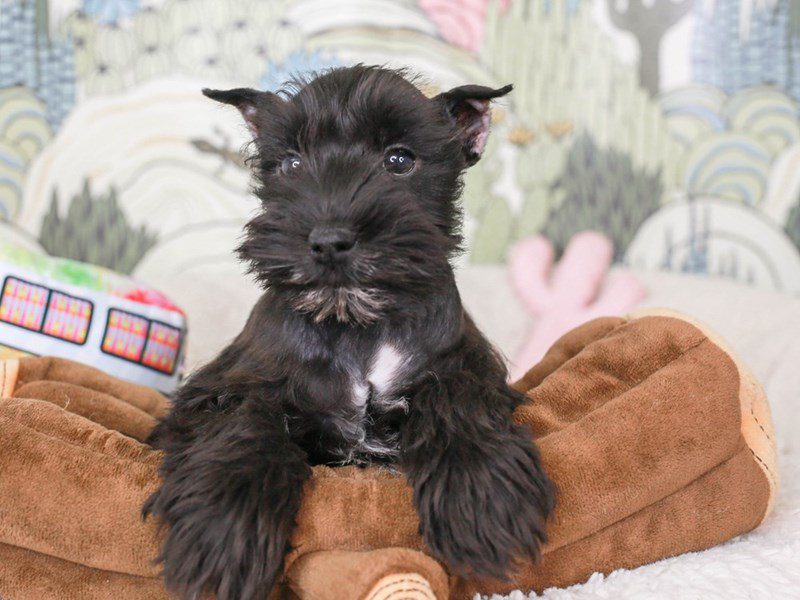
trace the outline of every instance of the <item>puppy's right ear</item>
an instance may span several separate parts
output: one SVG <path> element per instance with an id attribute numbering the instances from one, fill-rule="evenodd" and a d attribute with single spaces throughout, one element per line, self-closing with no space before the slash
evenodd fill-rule
<path id="1" fill-rule="evenodd" d="M 263 115 L 282 101 L 277 95 L 270 92 L 264 92 L 249 88 L 238 88 L 227 90 L 217 90 L 205 88 L 201 92 L 206 96 L 217 101 L 235 106 L 240 112 L 254 137 L 258 136 Z"/>
<path id="2" fill-rule="evenodd" d="M 439 103 L 456 128 L 463 145 L 463 150 L 468 166 L 472 166 L 480 159 L 488 139 L 491 118 L 490 105 L 492 100 L 506 95 L 512 90 L 513 86 L 509 85 L 496 89 L 478 85 L 463 85 L 433 97 L 433 101 Z"/>

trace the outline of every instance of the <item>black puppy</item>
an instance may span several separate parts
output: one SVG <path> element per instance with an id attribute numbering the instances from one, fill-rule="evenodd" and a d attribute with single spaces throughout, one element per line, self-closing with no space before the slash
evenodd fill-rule
<path id="1" fill-rule="evenodd" d="M 479 159 L 489 131 L 489 101 L 512 90 L 468 85 L 428 99 L 400 73 L 372 66 L 334 69 L 308 82 L 299 81 L 280 95 L 248 89 L 203 90 L 208 97 L 238 107 L 254 136 L 253 163 L 262 212 L 246 225 L 246 236 L 238 251 L 265 289 L 242 332 L 216 359 L 192 375 L 177 393 L 172 410 L 150 437 L 153 444 L 165 450 L 161 486 L 144 507 L 169 527 L 160 556 L 168 589 L 188 599 L 213 595 L 222 600 L 263 599 L 279 575 L 311 464 L 397 464 L 412 484 L 423 536 L 431 550 L 454 570 L 502 577 L 518 556 L 536 556 L 555 497 L 528 432 L 512 424 L 511 413 L 523 398 L 507 386 L 505 365 L 462 308 L 450 262 L 461 243 L 461 173 Z"/>

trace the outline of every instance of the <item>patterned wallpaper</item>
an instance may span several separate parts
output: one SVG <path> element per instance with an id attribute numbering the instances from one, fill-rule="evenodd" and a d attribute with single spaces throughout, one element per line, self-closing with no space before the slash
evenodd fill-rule
<path id="1" fill-rule="evenodd" d="M 574 233 L 591 227 L 613 238 L 617 260 L 635 267 L 718 275 L 774 289 L 800 293 L 800 0 L 88 0 L 0 0 L 0 217 L 3 234 L 30 248 L 108 266 L 144 278 L 228 263 L 241 226 L 255 206 L 248 194 L 249 176 L 238 152 L 247 135 L 237 116 L 200 96 L 200 87 L 255 86 L 274 90 L 291 73 L 359 62 L 408 66 L 425 75 L 427 93 L 469 82 L 497 85 L 513 82 L 516 90 L 493 114 L 494 133 L 483 160 L 467 174 L 466 206 L 470 264 L 504 262 L 509 245 L 524 236 L 543 232 L 561 249 Z"/>

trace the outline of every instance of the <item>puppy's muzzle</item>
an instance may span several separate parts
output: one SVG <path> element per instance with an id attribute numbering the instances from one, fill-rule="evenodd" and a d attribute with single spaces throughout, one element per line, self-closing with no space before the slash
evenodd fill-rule
<path id="1" fill-rule="evenodd" d="M 352 231 L 344 227 L 330 226 L 320 226 L 314 228 L 310 234 L 308 240 L 309 248 L 316 262 L 323 264 L 331 264 L 344 261 L 355 245 L 356 241 L 356 236 Z"/>

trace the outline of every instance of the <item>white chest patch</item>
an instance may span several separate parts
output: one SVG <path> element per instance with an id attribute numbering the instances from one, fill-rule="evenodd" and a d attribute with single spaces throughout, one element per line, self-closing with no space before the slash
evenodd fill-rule
<path id="1" fill-rule="evenodd" d="M 378 350 L 374 358 L 368 374 L 367 379 L 377 394 L 382 395 L 388 391 L 406 363 L 406 359 L 399 353 L 395 347 L 389 344 L 383 344 Z"/>
<path id="2" fill-rule="evenodd" d="M 340 429 L 349 443 L 341 452 L 344 463 L 353 462 L 360 464 L 369 464 L 369 455 L 395 456 L 399 450 L 399 435 L 397 431 L 389 432 L 372 428 L 375 411 L 379 414 L 398 409 L 407 410 L 408 406 L 407 399 L 398 395 L 393 389 L 409 363 L 409 357 L 402 355 L 392 344 L 384 344 L 375 352 L 366 374 L 352 381 L 352 400 L 356 409 L 350 416 L 338 424 Z"/>
<path id="3" fill-rule="evenodd" d="M 406 399 L 400 398 L 392 399 L 392 386 L 401 374 L 408 361 L 392 344 L 382 344 L 374 355 L 364 380 L 354 380 L 352 386 L 352 394 L 354 403 L 359 407 L 366 408 L 366 404 L 371 401 L 389 408 L 395 403 L 400 404 L 404 403 Z"/>

